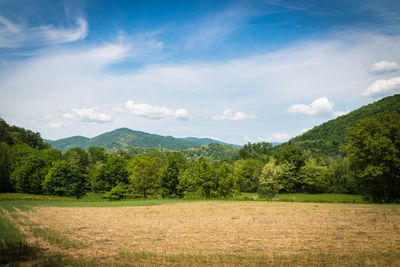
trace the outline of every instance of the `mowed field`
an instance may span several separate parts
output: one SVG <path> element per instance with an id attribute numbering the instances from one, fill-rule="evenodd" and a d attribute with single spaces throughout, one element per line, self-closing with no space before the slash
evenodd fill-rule
<path id="1" fill-rule="evenodd" d="M 18 226 L 28 237 L 28 243 L 51 253 L 98 264 L 139 265 L 243 265 L 285 264 L 306 265 L 387 265 L 400 266 L 400 205 L 375 205 L 351 204 L 233 201 L 198 201 L 152 206 L 122 207 L 37 207 L 26 211 L 18 210 L 19 218 Z"/>

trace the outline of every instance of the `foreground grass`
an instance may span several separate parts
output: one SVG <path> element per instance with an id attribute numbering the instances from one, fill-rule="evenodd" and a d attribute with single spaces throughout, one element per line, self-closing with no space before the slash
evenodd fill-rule
<path id="1" fill-rule="evenodd" d="M 27 243 L 25 234 L 21 232 L 19 228 L 22 224 L 21 215 L 16 210 L 26 211 L 36 207 L 113 207 L 136 206 L 152 206 L 186 202 L 205 201 L 197 199 L 161 199 L 110 201 L 103 199 L 101 194 L 90 193 L 83 198 L 78 200 L 74 198 L 43 196 L 25 194 L 1 193 L 0 198 L 0 265 L 7 264 L 17 267 L 20 262 L 28 262 L 33 266 L 122 266 L 155 265 L 179 266 L 186 265 L 283 265 L 310 266 L 320 265 L 337 266 L 399 266 L 400 258 L 400 251 L 395 251 L 378 253 L 356 253 L 352 255 L 341 255 L 326 253 L 309 254 L 305 253 L 296 253 L 288 255 L 282 254 L 275 254 L 269 255 L 261 254 L 175 254 L 157 253 L 146 251 L 124 251 L 113 261 L 107 261 L 97 258 L 88 258 L 72 257 L 43 251 Z M 365 203 L 361 196 L 353 195 L 327 194 L 282 194 L 272 202 L 304 202 L 327 203 Z M 61 249 L 79 249 L 88 245 L 80 241 L 69 240 L 66 236 L 55 230 L 38 227 L 32 227 L 30 231 L 32 236 L 40 238 Z M 228 202 L 233 201 L 267 201 L 258 198 L 258 194 L 250 193 L 245 193 L 235 197 L 218 201 Z M 314 205 L 315 210 L 320 208 Z M 231 219 L 236 221 L 236 217 Z"/>
<path id="2" fill-rule="evenodd" d="M 33 254 L 34 250 L 27 244 L 25 235 L 20 232 L 16 225 L 11 222 L 9 217 L 8 219 L 5 213 L 8 211 L 0 209 L 0 265 L 12 261 L 30 258 L 29 257 Z"/>

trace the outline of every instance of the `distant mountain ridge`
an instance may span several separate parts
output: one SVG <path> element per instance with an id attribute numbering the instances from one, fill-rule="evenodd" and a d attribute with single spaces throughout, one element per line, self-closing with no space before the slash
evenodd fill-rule
<path id="1" fill-rule="evenodd" d="M 346 130 L 347 128 L 355 126 L 358 121 L 365 118 L 374 116 L 385 111 L 400 113 L 400 93 L 392 96 L 386 97 L 373 103 L 366 105 L 347 114 L 319 125 L 304 133 L 303 134 L 289 140 L 289 143 L 296 145 L 304 149 L 308 149 L 313 152 L 329 155 L 336 154 L 340 154 L 340 146 L 345 144 Z"/>
<path id="2" fill-rule="evenodd" d="M 197 138 L 193 137 L 181 138 L 177 138 L 170 136 L 164 136 L 137 131 L 126 128 L 121 128 L 113 131 L 104 133 L 92 138 L 89 138 L 81 136 L 76 136 L 55 140 L 44 140 L 54 148 L 64 152 L 75 147 L 79 147 L 86 150 L 92 146 L 99 146 L 111 150 L 117 150 L 131 147 L 150 148 L 154 147 L 163 148 L 170 150 L 182 150 L 195 147 L 198 147 L 202 145 L 208 145 L 212 143 L 216 143 L 231 146 L 237 148 L 242 147 L 234 144 L 230 144 L 209 138 Z"/>

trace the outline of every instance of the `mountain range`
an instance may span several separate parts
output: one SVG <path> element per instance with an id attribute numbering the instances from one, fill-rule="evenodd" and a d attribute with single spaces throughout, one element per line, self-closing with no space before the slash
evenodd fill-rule
<path id="1" fill-rule="evenodd" d="M 81 136 L 75 136 L 53 141 L 51 140 L 44 140 L 54 148 L 65 152 L 70 149 L 75 147 L 79 147 L 87 150 L 90 146 L 99 146 L 111 150 L 117 150 L 131 147 L 150 148 L 156 147 L 157 148 L 162 148 L 170 150 L 180 150 L 197 147 L 214 143 L 222 144 L 231 146 L 235 148 L 240 148 L 241 146 L 233 144 L 230 144 L 209 138 L 199 138 L 193 137 L 181 138 L 177 138 L 170 136 L 164 136 L 137 131 L 126 128 L 122 128 L 104 133 L 92 138 L 89 138 Z"/>
<path id="2" fill-rule="evenodd" d="M 99 146 L 111 150 L 117 150 L 130 148 L 134 147 L 139 148 L 161 148 L 171 150 L 181 150 L 203 146 L 214 143 L 226 145 L 236 148 L 242 148 L 238 145 L 230 144 L 209 138 L 197 138 L 193 137 L 181 138 L 177 138 L 170 136 L 164 136 L 137 131 L 126 128 L 122 128 L 90 138 L 79 136 L 70 137 L 54 141 L 48 140 L 44 140 L 51 146 L 64 152 L 75 147 L 80 147 L 87 150 L 91 146 Z M 385 98 L 355 110 L 347 114 L 326 122 L 288 141 L 288 143 L 310 151 L 314 153 L 329 155 L 342 154 L 340 147 L 345 143 L 346 135 L 346 129 L 355 126 L 359 120 L 376 115 L 381 112 L 386 111 L 391 111 L 400 112 L 400 93 L 386 98 Z M 275 146 L 280 143 L 272 143 Z"/>

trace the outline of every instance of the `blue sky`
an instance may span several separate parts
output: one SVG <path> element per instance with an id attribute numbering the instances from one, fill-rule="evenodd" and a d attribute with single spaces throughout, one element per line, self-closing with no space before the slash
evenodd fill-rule
<path id="1" fill-rule="evenodd" d="M 400 92 L 400 1 L 394 1 L 174 1 L 24 1 L 0 0 L 0 116 L 9 123 L 38 131 L 47 139 L 57 139 L 77 135 L 92 136 L 121 127 L 177 137 L 210 137 L 237 144 L 262 141 L 285 141 L 321 123 L 384 97 Z"/>

